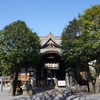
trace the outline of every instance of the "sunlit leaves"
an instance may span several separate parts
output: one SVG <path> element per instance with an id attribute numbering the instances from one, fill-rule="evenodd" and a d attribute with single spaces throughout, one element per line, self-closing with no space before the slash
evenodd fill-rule
<path id="1" fill-rule="evenodd" d="M 16 64 L 23 64 L 25 63 L 36 64 L 36 62 L 38 59 L 39 54 L 40 50 L 40 44 L 39 37 L 38 37 L 36 32 L 31 32 L 33 31 L 29 29 L 25 23 L 25 22 L 19 20 L 15 22 L 14 22 L 7 26 L 2 30 L 2 35 L 0 35 L 3 38 L 0 40 L 1 42 L 2 55 L 3 53 L 2 57 L 5 59 L 6 63 L 13 65 Z"/>
<path id="2" fill-rule="evenodd" d="M 97 6 L 94 6 L 86 10 L 85 11 L 82 15 L 80 15 L 78 19 L 73 19 L 73 20 L 69 22 L 69 25 L 65 27 L 64 31 L 62 33 L 62 41 L 61 46 L 62 44 L 63 60 L 64 58 L 66 62 L 72 62 L 70 63 L 76 62 L 78 63 L 83 62 L 81 63 L 85 62 L 87 63 L 92 60 L 97 59 L 97 60 L 100 59 L 100 5 L 95 5 Z"/>

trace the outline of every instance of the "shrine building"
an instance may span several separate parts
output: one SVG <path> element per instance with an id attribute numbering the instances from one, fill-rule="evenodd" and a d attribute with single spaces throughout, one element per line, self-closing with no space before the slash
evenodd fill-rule
<path id="1" fill-rule="evenodd" d="M 41 61 L 38 67 L 37 68 L 37 85 L 42 82 L 42 83 L 45 87 L 45 85 L 51 85 L 49 84 L 53 85 L 55 80 L 55 78 L 58 84 L 58 80 L 60 83 L 59 79 L 60 80 L 64 83 L 62 84 L 65 84 L 65 77 L 66 73 L 65 72 L 65 68 L 64 61 L 62 61 L 61 57 L 62 53 L 60 47 L 61 40 L 61 36 L 54 36 L 54 35 L 50 33 L 51 34 L 49 34 L 46 36 L 44 36 L 40 37 L 41 43 L 41 51 L 40 49 L 41 57 Z"/>

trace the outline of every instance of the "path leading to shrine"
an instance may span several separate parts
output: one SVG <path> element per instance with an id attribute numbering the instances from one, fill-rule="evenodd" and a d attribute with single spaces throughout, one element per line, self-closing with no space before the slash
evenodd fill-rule
<path id="1" fill-rule="evenodd" d="M 64 88 L 50 89 L 51 88 L 47 89 L 49 88 L 41 89 L 36 89 L 36 93 L 32 96 L 26 96 L 22 95 L 16 96 L 15 97 L 11 96 L 9 92 L 9 88 L 8 87 L 4 87 L 3 90 L 4 91 L 0 93 L 0 100 L 100 100 L 100 94 L 91 94 L 80 92 L 82 93 L 70 93 L 70 90 L 67 88 L 68 89 Z"/>

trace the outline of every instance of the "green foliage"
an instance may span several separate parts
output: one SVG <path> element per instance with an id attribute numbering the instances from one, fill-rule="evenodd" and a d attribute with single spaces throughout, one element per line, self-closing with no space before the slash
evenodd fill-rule
<path id="1" fill-rule="evenodd" d="M 1 51 L 0 54 L 2 54 L 1 58 L 6 65 L 14 66 L 18 64 L 22 65 L 25 64 L 29 63 L 34 65 L 35 64 L 36 64 L 38 59 L 40 47 L 40 44 L 39 37 L 38 37 L 36 32 L 31 32 L 33 31 L 29 29 L 25 23 L 25 22 L 19 20 L 17 21 L 12 23 L 4 28 L 1 33 L 3 34 L 0 35 L 1 37 L 0 41 L 1 45 L 0 43 L 1 47 Z"/>
<path id="2" fill-rule="evenodd" d="M 80 24 L 79 20 L 75 19 L 73 19 L 73 20 L 69 22 L 69 24 L 65 29 L 62 34 L 62 39 L 61 46 L 62 44 L 61 48 L 62 46 L 63 58 L 64 58 L 66 62 L 72 63 L 73 62 L 77 62 L 75 61 L 76 59 L 74 61 L 75 56 L 76 58 L 79 53 L 78 51 L 80 48 L 79 47 L 79 43 L 78 39 L 80 35 L 81 24 Z"/>
<path id="3" fill-rule="evenodd" d="M 62 44 L 63 59 L 68 63 L 76 63 L 80 65 L 80 64 L 87 65 L 88 62 L 93 60 L 96 59 L 99 63 L 100 65 L 100 5 L 95 5 L 97 6 L 94 6 L 86 10 L 83 14 L 84 15 L 80 15 L 78 19 L 74 19 L 71 21 L 70 21 L 68 26 L 66 27 L 65 28 L 62 34 L 62 41 L 61 46 Z"/>
<path id="4" fill-rule="evenodd" d="M 91 60 L 95 59 L 99 59 L 99 55 L 97 54 L 100 54 L 100 5 L 95 5 L 97 6 L 93 6 L 92 8 L 87 9 L 84 13 L 80 18 L 81 22 L 82 21 L 84 28 L 83 26 L 84 29 L 82 31 L 82 36 L 81 36 L 84 42 L 84 49 L 88 51 L 88 53 L 91 57 Z"/>

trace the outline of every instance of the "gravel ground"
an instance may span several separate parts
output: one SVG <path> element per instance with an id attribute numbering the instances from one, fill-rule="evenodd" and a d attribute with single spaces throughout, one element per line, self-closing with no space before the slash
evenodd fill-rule
<path id="1" fill-rule="evenodd" d="M 3 92 L 0 92 L 0 100 L 100 100 L 100 94 L 90 94 L 82 92 L 80 93 L 70 93 L 68 87 L 67 89 L 65 88 L 49 89 L 47 88 L 45 89 L 36 89 L 35 94 L 31 96 L 26 96 L 22 95 L 14 96 L 16 97 L 11 96 L 9 91 L 10 89 L 10 87 L 4 87 L 3 90 Z"/>

